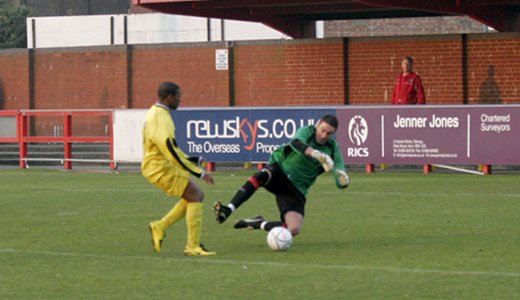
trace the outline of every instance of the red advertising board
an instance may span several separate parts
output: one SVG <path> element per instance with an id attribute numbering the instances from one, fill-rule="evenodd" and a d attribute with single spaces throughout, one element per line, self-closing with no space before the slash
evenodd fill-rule
<path id="1" fill-rule="evenodd" d="M 347 163 L 438 164 L 493 164 L 520 165 L 520 105 L 484 106 L 470 106 L 368 106 L 358 107 L 352 106 L 338 109 L 337 113 L 340 123 L 336 136 Z"/>

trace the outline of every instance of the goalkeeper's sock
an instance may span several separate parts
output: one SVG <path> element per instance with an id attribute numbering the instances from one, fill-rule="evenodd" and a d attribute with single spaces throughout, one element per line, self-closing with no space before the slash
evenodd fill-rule
<path id="1" fill-rule="evenodd" d="M 190 203 L 187 205 L 186 216 L 186 221 L 188 234 L 187 235 L 187 248 L 192 249 L 200 246 L 200 242 L 202 221 L 202 210 L 203 204 L 200 202 L 196 202 L 194 203 Z"/>
<path id="2" fill-rule="evenodd" d="M 186 214 L 188 202 L 184 199 L 181 199 L 180 201 L 176 203 L 172 209 L 160 220 L 158 224 L 160 228 L 164 231 L 169 227 L 183 218 Z"/>
<path id="3" fill-rule="evenodd" d="M 245 202 L 253 195 L 257 188 L 251 183 L 251 179 L 249 179 L 241 188 L 235 195 L 228 206 L 230 208 L 231 208 L 233 212 L 235 210 Z"/>
<path id="4" fill-rule="evenodd" d="M 261 223 L 260 228 L 260 229 L 264 230 L 268 232 L 275 227 L 279 227 L 284 225 L 285 224 L 281 221 L 271 221 L 269 222 L 265 221 Z"/>
<path id="5" fill-rule="evenodd" d="M 236 209 L 236 207 L 231 203 L 230 202 L 227 206 L 229 209 L 230 207 L 231 213 L 235 211 Z"/>

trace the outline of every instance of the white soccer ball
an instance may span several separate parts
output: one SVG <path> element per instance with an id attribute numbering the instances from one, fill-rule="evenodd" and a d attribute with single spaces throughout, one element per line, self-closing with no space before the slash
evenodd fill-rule
<path id="1" fill-rule="evenodd" d="M 273 250 L 278 251 L 284 251 L 288 249 L 289 249 L 292 244 L 292 236 L 291 232 L 287 229 L 283 227 L 274 227 L 274 228 L 270 230 L 267 236 L 267 243 L 269 247 Z"/>

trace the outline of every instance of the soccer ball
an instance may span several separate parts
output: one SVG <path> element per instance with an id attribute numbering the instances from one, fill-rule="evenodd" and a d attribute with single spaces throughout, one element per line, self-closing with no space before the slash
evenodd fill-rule
<path id="1" fill-rule="evenodd" d="M 290 247 L 292 243 L 292 236 L 291 232 L 287 229 L 283 227 L 274 227 L 274 228 L 270 230 L 267 236 L 267 243 L 269 247 L 273 250 L 278 251 L 284 251 L 290 248 Z"/>

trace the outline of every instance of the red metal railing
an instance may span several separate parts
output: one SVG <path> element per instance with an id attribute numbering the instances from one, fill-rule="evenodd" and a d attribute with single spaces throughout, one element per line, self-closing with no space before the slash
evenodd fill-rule
<path id="1" fill-rule="evenodd" d="M 16 137 L 0 137 L 0 143 L 19 143 L 19 162 L 20 168 L 26 168 L 28 159 L 28 143 L 63 143 L 63 151 L 64 155 L 63 160 L 64 169 L 71 169 L 73 161 L 102 161 L 100 160 L 80 160 L 72 158 L 72 143 L 108 143 L 110 147 L 109 160 L 101 160 L 109 163 L 111 169 L 115 169 L 113 139 L 113 111 L 48 111 L 44 110 L 38 111 L 24 110 L 22 111 L 0 111 L 0 116 L 11 116 L 16 118 Z M 76 116 L 108 116 L 108 132 L 107 136 L 74 136 L 72 133 L 72 119 Z M 29 119 L 32 117 L 63 117 L 63 135 L 59 136 L 31 136 L 29 133 Z"/>

